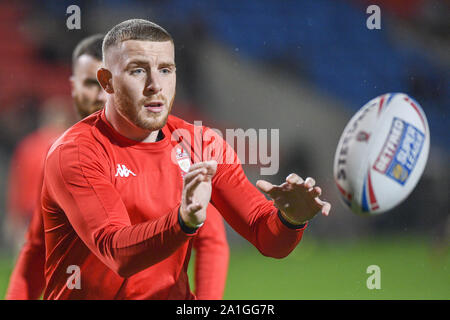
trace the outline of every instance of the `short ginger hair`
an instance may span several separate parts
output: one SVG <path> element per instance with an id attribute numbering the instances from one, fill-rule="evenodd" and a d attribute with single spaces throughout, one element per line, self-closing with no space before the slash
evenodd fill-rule
<path id="1" fill-rule="evenodd" d="M 102 47 L 103 61 L 105 63 L 105 54 L 109 47 L 115 46 L 124 41 L 131 40 L 143 40 L 159 42 L 171 41 L 173 44 L 173 38 L 167 31 L 160 26 L 147 20 L 141 19 L 131 19 L 122 22 L 113 27 L 106 35 L 104 38 Z"/>

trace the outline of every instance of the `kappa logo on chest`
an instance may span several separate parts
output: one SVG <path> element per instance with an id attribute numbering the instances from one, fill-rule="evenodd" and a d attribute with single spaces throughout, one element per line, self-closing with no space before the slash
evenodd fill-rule
<path id="1" fill-rule="evenodd" d="M 137 175 L 129 169 L 123 164 L 117 164 L 117 170 L 115 176 L 116 177 L 129 177 L 130 175 L 135 176 Z"/>

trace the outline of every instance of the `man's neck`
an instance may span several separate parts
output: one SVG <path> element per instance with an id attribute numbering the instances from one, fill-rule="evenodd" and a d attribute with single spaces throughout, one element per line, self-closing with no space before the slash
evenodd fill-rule
<path id="1" fill-rule="evenodd" d="M 160 130 L 152 131 L 143 129 L 138 127 L 133 124 L 127 119 L 117 112 L 114 106 L 112 106 L 107 102 L 105 106 L 105 115 L 107 120 L 115 130 L 123 136 L 131 140 L 147 143 L 155 142 L 162 139 L 161 138 L 162 135 L 159 135 Z"/>

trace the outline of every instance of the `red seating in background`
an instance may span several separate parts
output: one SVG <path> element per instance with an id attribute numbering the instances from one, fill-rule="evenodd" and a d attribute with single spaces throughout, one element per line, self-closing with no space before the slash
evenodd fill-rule
<path id="1" fill-rule="evenodd" d="M 53 64 L 39 59 L 36 55 L 36 50 L 31 42 L 22 31 L 24 20 L 25 20 L 29 9 L 24 2 L 0 2 L 0 39 L 2 39 L 0 46 L 0 111 L 10 107 L 19 96 L 24 95 L 32 95 L 40 99 L 45 99 L 53 95 L 70 95 L 70 87 L 68 81 L 70 74 L 70 64 Z"/>

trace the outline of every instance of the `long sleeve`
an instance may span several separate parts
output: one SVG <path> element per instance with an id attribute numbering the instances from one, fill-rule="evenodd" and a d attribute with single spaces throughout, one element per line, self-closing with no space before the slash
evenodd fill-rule
<path id="1" fill-rule="evenodd" d="M 29 135 L 19 146 L 15 152 L 11 167 L 11 187 L 9 213 L 26 213 L 30 212 L 30 221 L 25 238 L 25 242 L 22 247 L 11 275 L 8 290 L 5 298 L 9 300 L 35 300 L 40 298 L 43 292 L 45 285 L 44 264 L 45 266 L 45 238 L 40 196 L 42 188 L 45 155 L 46 155 L 51 145 L 62 132 L 58 129 L 51 127 L 45 127 Z M 28 217 L 23 216 L 26 221 Z"/>
<path id="2" fill-rule="evenodd" d="M 199 300 L 219 300 L 223 298 L 228 268 L 229 256 L 229 247 L 227 242 L 225 228 L 222 216 L 212 205 L 209 205 L 207 211 L 207 218 L 203 226 L 199 229 L 198 233 L 193 242 L 193 246 L 195 250 L 195 291 L 196 295 Z"/>
<path id="3" fill-rule="evenodd" d="M 45 260 L 45 243 L 44 230 L 42 216 L 40 209 L 40 201 L 35 210 L 27 232 L 26 241 L 20 252 L 14 269 L 11 275 L 8 290 L 5 298 L 8 300 L 34 300 L 39 299 L 45 286 L 44 268 Z"/>
<path id="4" fill-rule="evenodd" d="M 56 146 L 54 150 L 49 153 L 46 164 L 44 185 L 48 188 L 48 195 L 65 214 L 75 232 L 85 244 L 103 263 L 122 277 L 128 277 L 153 265 L 167 258 L 196 234 L 187 234 L 182 230 L 178 221 L 178 212 L 179 204 L 169 212 L 165 213 L 157 219 L 132 225 L 126 208 L 117 190 L 110 180 L 110 168 L 105 160 L 101 158 L 100 153 L 90 141 L 86 140 Z"/>
<path id="5" fill-rule="evenodd" d="M 212 202 L 232 228 L 256 247 L 263 255 L 278 258 L 286 257 L 299 243 L 306 225 L 297 229 L 289 227 L 281 221 L 278 215 L 278 210 L 271 201 L 267 200 L 263 194 L 252 184 L 247 179 L 237 156 L 233 149 L 219 136 L 210 129 L 207 135 L 205 148 L 208 159 L 215 159 L 218 163 L 218 168 L 213 180 Z"/>

